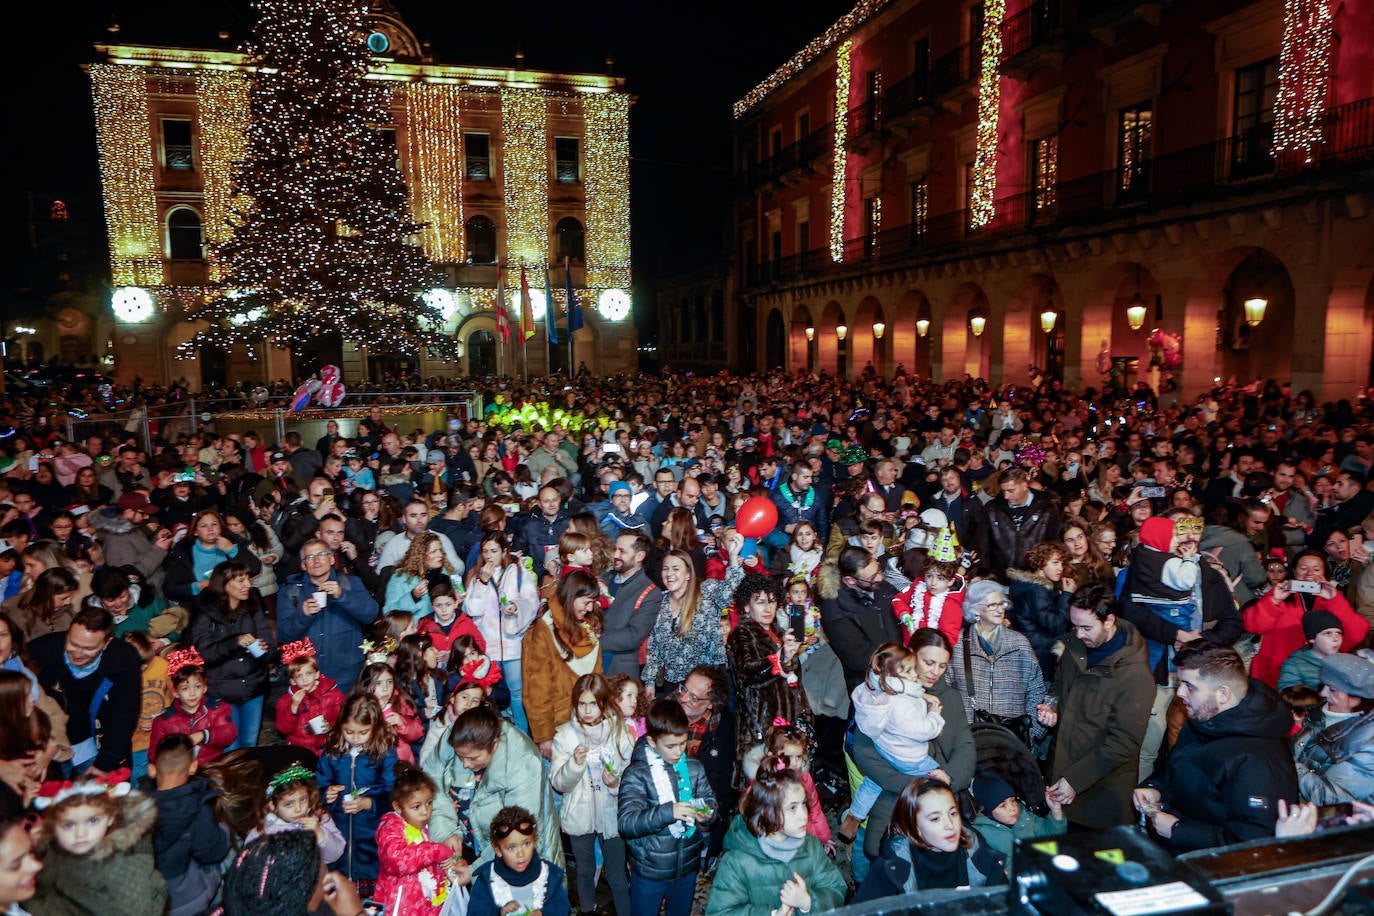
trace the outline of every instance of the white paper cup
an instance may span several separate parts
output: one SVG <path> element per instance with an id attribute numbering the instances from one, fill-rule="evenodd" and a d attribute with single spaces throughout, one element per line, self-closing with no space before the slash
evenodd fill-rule
<path id="1" fill-rule="evenodd" d="M 312 596 L 318 607 L 322 609 L 326 606 L 328 597 L 327 593 L 324 591 L 315 591 Z"/>
<path id="2" fill-rule="evenodd" d="M 308 721 L 308 727 L 317 735 L 321 735 L 327 732 L 329 727 L 328 723 L 323 715 L 317 715 Z"/>

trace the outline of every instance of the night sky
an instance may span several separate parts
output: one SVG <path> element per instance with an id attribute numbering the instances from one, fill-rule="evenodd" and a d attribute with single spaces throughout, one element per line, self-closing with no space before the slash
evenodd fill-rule
<path id="1" fill-rule="evenodd" d="M 849 8 L 847 0 L 696 0 L 671 4 L 621 0 L 594 2 L 456 3 L 427 0 L 393 0 L 404 20 L 442 63 L 510 66 L 519 48 L 529 69 L 605 72 L 607 56 L 638 99 L 631 116 L 631 181 L 636 317 L 643 336 L 653 335 L 654 290 L 660 279 L 703 264 L 728 251 L 731 103 Z M 0 220 L 4 235 L 3 294 L 10 322 L 22 316 L 16 305 L 35 275 L 28 224 L 31 198 L 45 209 L 54 196 L 67 200 L 74 220 L 90 224 L 89 256 L 98 277 L 106 262 L 89 83 L 79 65 L 94 60 L 94 42 L 121 42 L 233 48 L 247 35 L 255 16 L 247 0 L 29 0 L 9 23 L 11 78 L 5 105 L 9 129 Z M 121 26 L 116 36 L 106 30 L 113 20 Z M 217 37 L 221 28 L 232 33 L 227 43 Z"/>

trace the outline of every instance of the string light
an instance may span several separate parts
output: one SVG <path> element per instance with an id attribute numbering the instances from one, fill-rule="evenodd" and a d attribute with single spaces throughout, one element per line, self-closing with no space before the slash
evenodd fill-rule
<path id="1" fill-rule="evenodd" d="M 733 109 L 734 117 L 738 119 L 763 100 L 767 95 L 787 82 L 820 57 L 842 38 L 848 35 L 889 2 L 889 0 L 860 0 L 851 10 L 834 23 L 822 34 L 810 42 L 785 63 L 734 104 Z"/>
<path id="2" fill-rule="evenodd" d="M 242 71 L 198 70 L 195 76 L 199 130 L 199 159 L 203 178 L 204 198 L 203 229 L 209 280 L 214 283 L 223 279 L 224 267 L 215 255 L 216 246 L 228 241 L 231 233 L 231 218 L 234 210 L 246 208 L 250 202 L 233 190 L 233 179 L 237 164 L 246 154 L 246 127 L 249 117 L 249 79 Z"/>
<path id="3" fill-rule="evenodd" d="M 1329 0 L 1285 0 L 1284 27 L 1279 64 L 1279 83 L 1275 104 L 1273 130 L 1273 151 L 1275 155 L 1288 152 L 1302 155 L 1305 163 L 1312 162 L 1317 145 L 1321 142 L 1323 121 L 1329 77 L 1333 30 Z"/>
<path id="4" fill-rule="evenodd" d="M 836 64 L 834 115 L 834 131 L 832 157 L 832 174 L 830 228 L 830 249 L 832 260 L 837 263 L 844 259 L 844 222 L 847 181 L 847 128 L 851 70 L 852 40 L 846 40 L 837 51 Z"/>
<path id="5" fill-rule="evenodd" d="M 545 94 L 539 90 L 502 86 L 501 95 L 506 243 L 506 262 L 512 265 L 521 265 L 542 271 L 547 263 L 549 206 L 548 201 L 549 176 Z"/>
<path id="6" fill-rule="evenodd" d="M 999 109 L 1000 105 L 1000 78 L 999 65 L 1002 54 L 1001 25 L 1005 12 L 1005 0 L 986 0 L 983 12 L 984 16 L 981 45 L 981 62 L 978 95 L 978 119 L 976 137 L 977 148 L 974 167 L 973 186 L 970 204 L 970 226 L 981 229 L 991 223 L 995 215 L 995 204 Z"/>
<path id="7" fill-rule="evenodd" d="M 596 288 L 615 288 L 628 291 L 631 286 L 631 260 L 629 202 L 629 118 L 630 97 L 623 94 L 588 95 L 584 100 L 586 222 L 585 235 L 587 269 L 586 286 Z"/>
<path id="8" fill-rule="evenodd" d="M 144 68 L 114 65 L 93 65 L 89 69 L 92 82 L 104 206 L 110 243 L 112 281 L 116 287 L 155 286 L 163 284 L 164 276 L 155 188 L 156 177 L 151 136 L 149 132 L 149 110 Z"/>
<path id="9" fill-rule="evenodd" d="M 462 160 L 460 88 L 452 84 L 414 83 L 406 87 L 407 125 L 411 150 L 410 167 L 413 211 L 417 222 L 423 225 L 422 238 L 425 251 L 430 260 L 442 263 L 456 263 L 464 260 Z"/>

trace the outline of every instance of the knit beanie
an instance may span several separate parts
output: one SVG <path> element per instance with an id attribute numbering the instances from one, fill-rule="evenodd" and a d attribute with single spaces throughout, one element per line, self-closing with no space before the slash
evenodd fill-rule
<path id="1" fill-rule="evenodd" d="M 1332 612 L 1322 609 L 1317 609 L 1304 614 L 1301 620 L 1302 629 L 1306 640 L 1311 641 L 1323 630 L 1334 628 L 1344 631 L 1344 626 L 1341 620 Z"/>
<path id="2" fill-rule="evenodd" d="M 985 772 L 979 772 L 974 780 L 971 789 L 974 797 L 982 811 L 990 817 L 993 810 L 1009 797 L 1013 797 L 1017 794 L 1010 785 L 998 776 Z"/>

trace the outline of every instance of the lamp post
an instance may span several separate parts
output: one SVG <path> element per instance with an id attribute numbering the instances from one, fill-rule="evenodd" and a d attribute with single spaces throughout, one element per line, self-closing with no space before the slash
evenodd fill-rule
<path id="1" fill-rule="evenodd" d="M 1268 303 L 1267 298 L 1257 297 L 1244 300 L 1245 321 L 1249 326 L 1255 327 L 1263 322 Z"/>
<path id="2" fill-rule="evenodd" d="M 885 331 L 885 324 L 881 322 L 875 322 L 873 325 L 873 335 L 875 339 L 880 340 L 883 338 Z"/>
<path id="3" fill-rule="evenodd" d="M 1041 327 L 1046 334 L 1052 333 L 1056 324 L 1057 314 L 1053 309 L 1046 309 L 1040 314 Z"/>
<path id="4" fill-rule="evenodd" d="M 928 335 L 931 323 L 929 319 L 923 317 L 916 320 L 916 327 L 919 337 L 924 338 Z"/>
<path id="5" fill-rule="evenodd" d="M 1128 324 L 1131 330 L 1138 330 L 1143 326 L 1147 311 L 1146 305 L 1137 293 L 1126 309 Z"/>
<path id="6" fill-rule="evenodd" d="M 969 326 L 972 333 L 975 337 L 981 337 L 985 329 L 987 320 L 986 316 L 979 314 L 973 314 L 969 320 Z"/>

